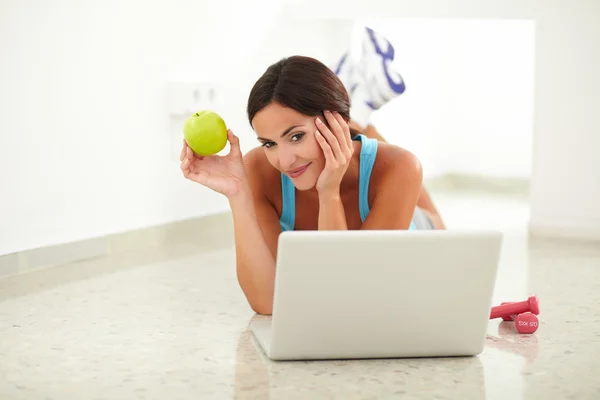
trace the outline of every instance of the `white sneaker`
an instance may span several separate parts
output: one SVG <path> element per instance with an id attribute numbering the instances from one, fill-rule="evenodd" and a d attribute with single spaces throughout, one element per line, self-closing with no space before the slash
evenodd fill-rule
<path id="1" fill-rule="evenodd" d="M 356 67 L 351 57 L 349 52 L 345 52 L 335 66 L 331 67 L 335 74 L 339 77 L 347 91 L 351 98 L 356 87 L 355 77 L 354 76 L 356 69 Z"/>
<path id="2" fill-rule="evenodd" d="M 364 82 L 360 82 L 360 78 L 357 74 L 357 66 L 352 51 L 346 51 L 340 58 L 336 65 L 329 67 L 338 77 L 341 80 L 349 95 L 351 104 L 351 119 L 364 128 L 368 125 L 373 109 L 369 101 L 371 97 L 369 93 L 365 90 L 366 86 Z M 358 77 L 359 82 L 356 81 Z"/>
<path id="3" fill-rule="evenodd" d="M 369 101 L 371 107 L 375 110 L 380 108 L 389 101 L 403 93 L 406 89 L 404 80 L 399 73 L 391 66 L 395 56 L 395 50 L 392 44 L 385 38 L 378 34 L 370 28 L 366 27 L 364 33 L 362 43 L 362 51 L 360 60 L 356 66 L 354 81 L 365 85 L 366 90 L 369 94 Z"/>
<path id="4" fill-rule="evenodd" d="M 352 45 L 350 50 L 344 53 L 336 65 L 331 68 L 341 80 L 349 94 L 351 99 L 351 118 L 361 125 L 366 126 L 369 122 L 370 114 L 401 94 L 405 91 L 405 83 L 401 76 L 391 65 L 395 55 L 395 50 L 392 44 L 385 38 L 366 26 L 357 39 L 361 41 L 360 46 Z"/>

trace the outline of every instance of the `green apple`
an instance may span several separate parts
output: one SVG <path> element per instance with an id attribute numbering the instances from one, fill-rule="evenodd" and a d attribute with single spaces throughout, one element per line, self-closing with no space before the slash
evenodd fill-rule
<path id="1" fill-rule="evenodd" d="M 227 142 L 227 129 L 224 120 L 215 112 L 207 110 L 203 110 L 196 113 L 185 121 L 183 129 L 185 139 L 191 149 L 197 154 L 201 156 L 206 156 L 216 154 L 224 148 Z"/>

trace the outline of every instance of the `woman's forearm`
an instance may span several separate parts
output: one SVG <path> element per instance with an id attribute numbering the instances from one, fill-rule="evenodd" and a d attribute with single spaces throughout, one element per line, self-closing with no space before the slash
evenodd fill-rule
<path id="1" fill-rule="evenodd" d="M 229 200 L 233 216 L 236 256 L 236 268 L 238 281 L 252 309 L 257 313 L 270 315 L 272 311 L 275 274 L 275 260 L 265 240 L 257 218 L 253 199 L 250 193 L 245 192 Z"/>
<path id="2" fill-rule="evenodd" d="M 347 224 L 344 207 L 339 194 L 335 193 L 333 194 L 319 194 L 319 207 L 318 226 L 318 230 L 347 230 Z"/>

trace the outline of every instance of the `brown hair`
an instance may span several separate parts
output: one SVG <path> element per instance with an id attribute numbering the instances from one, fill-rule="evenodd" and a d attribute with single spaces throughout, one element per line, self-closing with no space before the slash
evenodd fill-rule
<path id="1" fill-rule="evenodd" d="M 327 123 L 323 113 L 326 110 L 337 112 L 348 122 L 350 118 L 350 101 L 348 93 L 342 82 L 333 71 L 321 62 L 313 58 L 304 56 L 292 56 L 283 59 L 271 65 L 257 81 L 252 88 L 248 98 L 247 113 L 250 124 L 257 113 L 272 102 L 276 102 L 303 114 L 311 116 L 321 116 L 322 121 Z M 352 138 L 358 134 L 354 129 L 350 129 Z"/>

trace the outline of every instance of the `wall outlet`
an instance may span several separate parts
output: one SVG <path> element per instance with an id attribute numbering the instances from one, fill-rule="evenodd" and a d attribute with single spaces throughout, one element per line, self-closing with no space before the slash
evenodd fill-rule
<path id="1" fill-rule="evenodd" d="M 168 83 L 168 112 L 171 117 L 188 117 L 201 110 L 208 109 L 213 109 L 216 107 L 217 95 L 217 84 L 214 82 L 191 82 L 173 81 Z"/>

